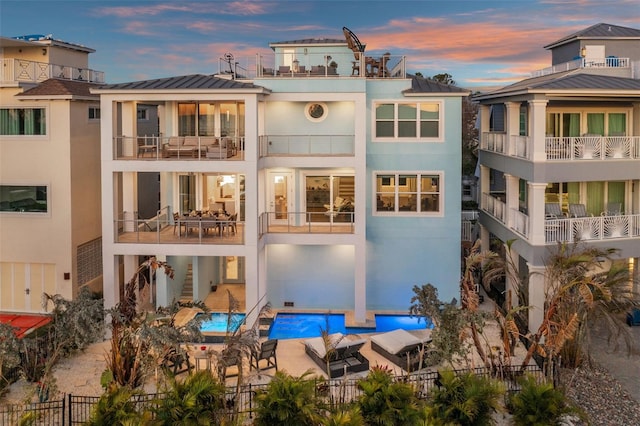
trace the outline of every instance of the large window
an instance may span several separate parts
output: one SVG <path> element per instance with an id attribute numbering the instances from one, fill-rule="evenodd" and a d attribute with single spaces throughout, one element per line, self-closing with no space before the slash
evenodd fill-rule
<path id="1" fill-rule="evenodd" d="M 441 133 L 441 118 L 440 114 L 441 106 L 440 102 L 420 102 L 416 103 L 381 103 L 375 105 L 375 138 L 391 138 L 405 140 L 430 139 L 436 139 L 440 137 Z"/>
<path id="2" fill-rule="evenodd" d="M 546 129 L 546 135 L 551 137 L 576 137 L 587 134 L 589 135 L 612 136 L 622 136 L 626 135 L 626 113 L 600 112 L 588 112 L 584 113 L 576 112 L 551 112 L 547 114 Z"/>
<path id="3" fill-rule="evenodd" d="M 7 185 L 0 185 L 0 211 L 5 212 L 25 212 L 48 213 L 48 190 L 47 186 L 29 186 Z"/>
<path id="4" fill-rule="evenodd" d="M 46 116 L 44 108 L 0 108 L 0 135 L 46 135 Z"/>
<path id="5" fill-rule="evenodd" d="M 397 213 L 420 213 L 424 214 L 441 213 L 443 209 L 442 204 L 442 173 L 378 173 L 375 178 L 376 196 L 374 211 L 378 213 L 392 212 Z"/>

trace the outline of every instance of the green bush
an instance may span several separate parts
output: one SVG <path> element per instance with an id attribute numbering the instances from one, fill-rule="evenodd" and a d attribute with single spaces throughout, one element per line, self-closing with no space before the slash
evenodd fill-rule
<path id="1" fill-rule="evenodd" d="M 507 409 L 513 416 L 514 425 L 522 425 L 541 426 L 558 424 L 561 416 L 573 412 L 566 402 L 564 394 L 560 391 L 554 388 L 551 383 L 537 383 L 536 379 L 531 375 L 527 375 L 520 379 L 521 390 L 507 398 Z"/>
<path id="2" fill-rule="evenodd" d="M 448 425 L 452 424 L 464 426 L 494 425 L 493 414 L 503 409 L 500 403 L 504 394 L 504 387 L 500 382 L 482 376 L 478 376 L 471 372 L 457 374 L 449 370 L 439 372 L 439 385 L 433 392 L 431 398 L 431 405 L 427 408 L 428 424 L 433 425 Z"/>
<path id="3" fill-rule="evenodd" d="M 256 411 L 255 426 L 276 426 L 280 425 L 313 426 L 320 423 L 321 415 L 321 408 L 315 392 L 315 378 L 311 376 L 313 371 L 309 370 L 298 377 L 293 377 L 282 371 L 277 371 L 265 390 L 259 391 L 256 396 Z"/>
<path id="4" fill-rule="evenodd" d="M 358 405 L 367 425 L 399 426 L 420 424 L 423 419 L 422 402 L 417 399 L 413 387 L 409 384 L 395 381 L 390 370 L 386 368 L 376 366 L 372 368 L 367 377 L 358 382 L 358 386 L 363 392 L 358 401 Z"/>
<path id="5" fill-rule="evenodd" d="M 217 425 L 222 423 L 224 415 L 225 401 L 225 386 L 211 375 L 209 371 L 199 371 L 186 378 L 183 382 L 179 382 L 174 378 L 170 378 L 170 387 L 158 401 L 157 405 L 153 409 L 155 424 L 160 425 Z"/>

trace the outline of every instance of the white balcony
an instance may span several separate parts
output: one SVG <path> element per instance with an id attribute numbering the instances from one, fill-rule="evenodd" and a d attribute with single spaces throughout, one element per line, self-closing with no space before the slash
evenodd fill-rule
<path id="1" fill-rule="evenodd" d="M 631 215 L 621 215 L 575 218 L 551 219 L 545 220 L 545 239 L 546 243 L 565 242 L 602 240 L 624 238 L 635 238 L 640 237 L 640 214 L 633 214 Z"/>
<path id="2" fill-rule="evenodd" d="M 547 75 L 581 68 L 584 69 L 595 68 L 599 69 L 608 68 L 616 69 L 623 68 L 630 68 L 631 64 L 630 58 L 606 57 L 608 58 L 581 58 L 542 69 L 532 72 L 531 77 L 538 77 Z"/>
<path id="3" fill-rule="evenodd" d="M 590 161 L 597 160 L 601 161 L 627 159 L 636 160 L 640 159 L 640 136 L 613 136 L 585 135 L 578 137 L 545 137 L 545 149 L 546 159 L 550 161 Z M 502 132 L 483 132 L 481 142 L 481 149 L 487 151 L 519 158 L 530 159 L 532 150 L 531 145 L 533 139 L 529 136 L 509 136 Z"/>
<path id="4" fill-rule="evenodd" d="M 640 136 L 612 136 L 587 135 L 579 137 L 545 137 L 545 149 L 547 160 L 576 161 L 590 160 L 635 159 L 640 159 Z"/>
<path id="5" fill-rule="evenodd" d="M 95 83 L 104 83 L 104 72 L 92 70 L 91 69 L 52 64 L 12 58 L 4 58 L 0 70 L 0 84 L 16 83 L 20 82 L 33 83 L 39 83 L 48 79 L 54 78 Z"/>
<path id="6" fill-rule="evenodd" d="M 140 136 L 136 137 L 118 136 L 113 138 L 113 160 L 161 160 L 165 161 L 176 160 L 201 160 L 205 161 L 220 160 L 244 160 L 244 137 L 180 136 Z"/>
<path id="7" fill-rule="evenodd" d="M 346 212 L 329 211 L 327 212 L 266 212 L 260 215 L 258 226 L 260 235 L 271 233 L 312 234 L 353 234 L 355 231 L 355 212 Z"/>
<path id="8" fill-rule="evenodd" d="M 354 135 L 264 135 L 259 138 L 259 157 L 280 156 L 355 156 L 355 139 Z"/>

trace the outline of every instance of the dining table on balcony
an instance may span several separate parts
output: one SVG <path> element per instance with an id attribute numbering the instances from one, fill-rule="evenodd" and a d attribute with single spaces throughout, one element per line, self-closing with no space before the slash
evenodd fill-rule
<path id="1" fill-rule="evenodd" d="M 187 236 L 197 230 L 199 239 L 208 234 L 221 236 L 223 235 L 223 231 L 229 224 L 230 216 L 224 213 L 214 213 L 204 212 L 202 213 L 193 215 L 191 214 L 186 214 L 178 218 L 176 223 L 178 230 L 178 234 L 181 238 L 184 227 L 184 235 Z"/>

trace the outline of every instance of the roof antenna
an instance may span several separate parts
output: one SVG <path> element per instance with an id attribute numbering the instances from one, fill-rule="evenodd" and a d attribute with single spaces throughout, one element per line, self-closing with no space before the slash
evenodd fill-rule
<path id="1" fill-rule="evenodd" d="M 611 26 L 610 27 L 609 25 L 608 30 L 610 33 L 612 29 L 611 30 Z"/>

